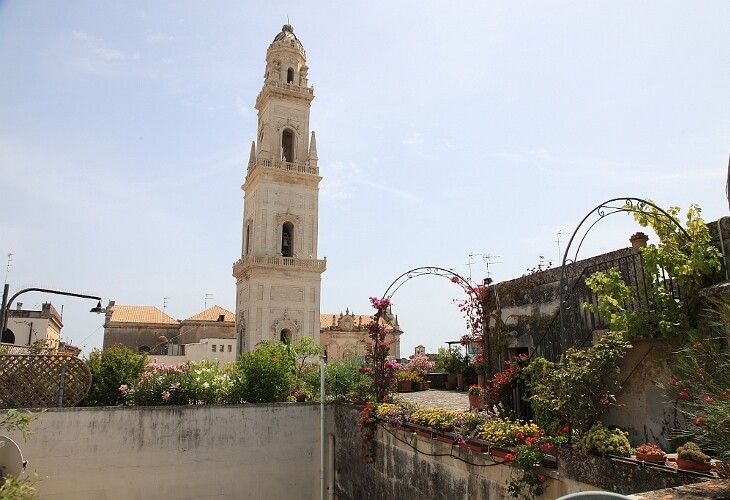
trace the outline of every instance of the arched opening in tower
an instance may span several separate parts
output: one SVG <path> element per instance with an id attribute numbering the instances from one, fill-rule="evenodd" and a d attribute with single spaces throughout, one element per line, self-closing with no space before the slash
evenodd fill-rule
<path id="1" fill-rule="evenodd" d="M 291 343 L 292 339 L 292 332 L 288 329 L 282 329 L 280 333 L 280 341 L 284 343 Z"/>
<path id="2" fill-rule="evenodd" d="M 282 160 L 289 162 L 294 162 L 294 135 L 291 130 L 286 129 L 282 133 Z"/>
<path id="3" fill-rule="evenodd" d="M 285 222 L 282 228 L 282 233 L 281 252 L 282 256 L 287 257 L 293 257 L 293 226 L 291 222 Z"/>
<path id="4" fill-rule="evenodd" d="M 289 83 L 290 84 L 294 82 L 294 72 L 293 68 L 288 68 L 287 73 L 287 83 Z"/>

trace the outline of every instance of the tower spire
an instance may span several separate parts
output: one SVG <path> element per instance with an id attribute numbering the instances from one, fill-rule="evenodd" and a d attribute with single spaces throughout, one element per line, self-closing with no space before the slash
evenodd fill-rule
<path id="1" fill-rule="evenodd" d="M 250 168 L 255 165 L 256 160 L 255 147 L 255 141 L 252 141 L 250 152 L 249 163 L 248 162 L 249 168 Z"/>
<path id="2" fill-rule="evenodd" d="M 310 166 L 315 167 L 317 166 L 318 156 L 317 158 L 316 136 L 314 130 L 311 133 L 310 145 L 309 150 L 309 160 Z"/>

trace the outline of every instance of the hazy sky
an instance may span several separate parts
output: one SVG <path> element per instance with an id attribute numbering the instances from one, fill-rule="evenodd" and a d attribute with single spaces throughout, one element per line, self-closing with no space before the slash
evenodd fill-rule
<path id="1" fill-rule="evenodd" d="M 371 312 L 367 297 L 382 294 L 394 278 L 413 267 L 447 267 L 480 282 L 487 272 L 483 255 L 491 255 L 490 276 L 496 281 L 520 277 L 540 259 L 558 261 L 558 232 L 563 246 L 583 216 L 605 199 L 624 196 L 649 197 L 662 206 L 700 204 L 707 222 L 729 214 L 724 191 L 730 136 L 730 1 L 483 1 L 255 2 L 0 1 L 0 258 L 14 254 L 8 278 L 12 292 L 31 285 L 89 293 L 127 305 L 153 305 L 182 320 L 215 303 L 234 311 L 236 286 L 230 267 L 241 255 L 242 185 L 257 124 L 254 100 L 263 83 L 266 49 L 288 18 L 307 52 L 310 82 L 315 89 L 310 128 L 316 132 L 321 176 L 318 258 L 327 257 L 328 269 L 322 277 L 322 313 Z M 443 278 L 423 277 L 405 284 L 392 299 L 403 330 L 402 355 L 422 343 L 430 352 L 467 332 L 453 299 L 461 299 L 460 289 Z M 88 314 L 92 301 L 35 293 L 20 298 L 28 308 L 47 300 L 64 309 L 64 338 L 88 350 L 102 345 L 104 317 Z M 616 215 L 589 233 L 581 258 L 628 246 L 628 236 L 639 228 L 628 215 Z"/>

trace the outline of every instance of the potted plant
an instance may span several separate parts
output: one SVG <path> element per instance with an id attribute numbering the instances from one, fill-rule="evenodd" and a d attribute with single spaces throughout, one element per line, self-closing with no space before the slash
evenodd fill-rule
<path id="1" fill-rule="evenodd" d="M 400 369 L 395 374 L 398 385 L 398 392 L 410 392 L 412 389 L 412 384 L 420 381 L 420 376 L 416 373 L 410 370 Z"/>
<path id="2" fill-rule="evenodd" d="M 677 447 L 677 466 L 681 469 L 696 471 L 711 471 L 711 462 L 710 457 L 703 452 L 697 444 L 691 441 L 687 441 L 684 445 Z"/>
<path id="3" fill-rule="evenodd" d="M 628 437 L 628 433 L 618 429 L 609 429 L 603 426 L 601 422 L 596 422 L 581 439 L 578 444 L 578 448 L 585 452 L 592 452 L 600 454 L 610 454 L 629 457 L 631 453 L 631 446 Z"/>
<path id="4" fill-rule="evenodd" d="M 647 444 L 645 443 L 638 446 L 635 451 L 635 456 L 637 460 L 655 463 L 664 463 L 666 459 L 666 454 L 657 444 Z"/>
<path id="5" fill-rule="evenodd" d="M 311 398 L 311 392 L 306 387 L 302 386 L 298 386 L 292 391 L 292 395 L 297 402 L 303 402 Z"/>
<path id="6" fill-rule="evenodd" d="M 649 236 L 642 232 L 636 232 L 630 236 L 629 240 L 631 244 L 633 249 L 638 251 L 639 248 L 646 247 Z"/>
<path id="7" fill-rule="evenodd" d="M 484 408 L 485 389 L 477 385 L 471 385 L 468 389 L 468 393 L 469 405 L 470 409 L 475 409 L 480 410 Z"/>

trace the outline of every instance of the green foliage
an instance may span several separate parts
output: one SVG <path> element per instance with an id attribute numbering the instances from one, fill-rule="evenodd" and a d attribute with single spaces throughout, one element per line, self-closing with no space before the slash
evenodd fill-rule
<path id="1" fill-rule="evenodd" d="M 463 357 L 458 349 L 442 347 L 439 347 L 438 352 L 436 355 L 436 364 L 438 368 L 448 373 L 456 373 L 460 366 L 463 365 Z"/>
<path id="2" fill-rule="evenodd" d="M 135 384 L 146 364 L 147 360 L 146 354 L 138 354 L 133 350 L 123 346 L 117 345 L 105 350 L 94 349 L 85 361 L 91 372 L 92 380 L 89 393 L 81 404 L 85 406 L 117 406 L 125 403 L 125 399 L 119 388 L 124 384 L 129 386 Z"/>
<path id="3" fill-rule="evenodd" d="M 597 295 L 597 304 L 585 304 L 586 309 L 601 316 L 612 331 L 620 331 L 627 332 L 632 338 L 644 332 L 643 324 L 646 311 L 627 310 L 626 305 L 633 302 L 633 294 L 631 289 L 623 280 L 621 274 L 616 268 L 611 268 L 606 272 L 598 272 L 594 273 L 586 279 L 586 285 Z"/>
<path id="4" fill-rule="evenodd" d="M 370 399 L 374 397 L 371 378 L 361 372 L 361 362 L 355 357 L 350 357 L 340 360 L 332 361 L 327 364 L 325 371 L 325 388 L 328 401 L 337 401 L 341 402 L 350 400 L 354 398 L 364 400 Z"/>
<path id="5" fill-rule="evenodd" d="M 539 497 L 543 494 L 546 477 L 539 472 L 538 467 L 544 455 L 535 444 L 524 444 L 518 446 L 515 453 L 510 458 L 514 468 L 508 486 L 508 490 L 511 498 L 530 499 Z"/>
<path id="6" fill-rule="evenodd" d="M 582 438 L 577 447 L 585 452 L 593 452 L 603 454 L 605 453 L 622 456 L 630 456 L 632 451 L 627 432 L 616 429 L 611 430 L 603 426 L 601 422 L 596 422 Z"/>
<path id="7" fill-rule="evenodd" d="M 703 463 L 710 461 L 710 457 L 703 452 L 700 447 L 695 442 L 689 441 L 684 444 L 676 449 L 677 455 L 678 458 L 691 461 Z"/>
<path id="8" fill-rule="evenodd" d="M 625 340 L 623 332 L 609 332 L 592 346 L 582 350 L 568 349 L 560 362 L 551 368 L 542 361 L 533 360 L 530 366 L 536 362 L 540 363 L 533 368 L 526 367 L 526 380 L 531 390 L 530 400 L 536 416 L 545 422 L 537 421 L 548 428 L 561 424 L 567 424 L 581 432 L 587 430 L 598 418 L 603 409 L 613 403 L 615 392 L 620 388 L 616 378 L 619 361 L 631 345 Z"/>
<path id="9" fill-rule="evenodd" d="M 708 301 L 708 306 L 704 313 L 703 331 L 676 350 L 668 360 L 673 376 L 664 384 L 675 404 L 678 411 L 685 416 L 686 427 L 672 429 L 672 436 L 680 440 L 691 440 L 722 461 L 730 461 L 730 351 L 727 344 L 730 337 L 730 297 L 725 296 Z"/>
<path id="10" fill-rule="evenodd" d="M 12 432 L 20 432 L 26 442 L 31 433 L 30 424 L 39 418 L 45 410 L 37 413 L 33 413 L 29 411 L 23 413 L 19 412 L 15 409 L 8 409 L 0 417 L 0 428 Z"/>
<path id="11" fill-rule="evenodd" d="M 31 478 L 26 477 L 21 479 L 18 479 L 10 475 L 4 477 L 4 482 L 0 486 L 0 500 L 33 500 L 39 497 L 35 485 L 37 481 L 37 477 Z"/>
<path id="12" fill-rule="evenodd" d="M 286 401 L 294 386 L 294 362 L 287 349 L 286 345 L 278 342 L 262 341 L 254 351 L 244 353 L 236 363 L 237 369 L 245 381 L 243 385 L 242 394 L 244 401 L 252 403 L 266 403 Z"/>
<path id="13" fill-rule="evenodd" d="M 0 500 L 29 500 L 37 498 L 37 492 L 35 486 L 36 478 L 25 478 L 19 479 L 7 474 L 0 483 Z M 12 432 L 20 432 L 26 441 L 31 433 L 30 424 L 41 416 L 43 412 L 35 413 L 29 412 L 21 413 L 14 409 L 11 409 L 4 412 L 0 417 L 0 430 Z"/>

